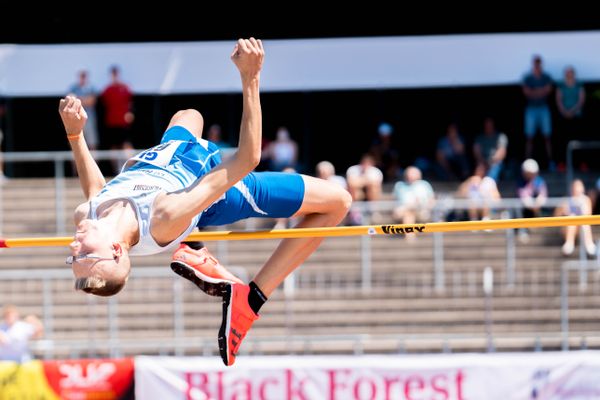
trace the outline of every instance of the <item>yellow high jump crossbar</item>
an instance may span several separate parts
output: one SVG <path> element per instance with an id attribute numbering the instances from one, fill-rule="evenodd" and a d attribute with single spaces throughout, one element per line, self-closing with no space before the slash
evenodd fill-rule
<path id="1" fill-rule="evenodd" d="M 407 233 L 414 233 L 418 234 L 440 232 L 474 231 L 523 228 L 535 228 L 586 225 L 600 225 L 600 215 L 587 215 L 581 216 L 527 218 L 496 220 L 453 222 L 438 222 L 418 224 L 400 224 L 330 227 L 314 228 L 299 228 L 264 231 L 217 231 L 192 233 L 185 239 L 200 241 L 276 239 L 291 238 L 353 236 L 370 235 L 403 235 Z M 0 248 L 27 247 L 41 247 L 66 246 L 73 241 L 73 237 L 33 237 L 31 238 L 10 238 L 0 239 Z"/>

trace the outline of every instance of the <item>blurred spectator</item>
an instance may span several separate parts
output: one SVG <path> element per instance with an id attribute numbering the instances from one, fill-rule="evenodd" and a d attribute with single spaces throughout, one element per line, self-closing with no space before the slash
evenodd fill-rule
<path id="1" fill-rule="evenodd" d="M 560 148 L 565 149 L 569 140 L 582 139 L 582 125 L 583 107 L 586 99 L 585 90 L 582 84 L 576 80 L 576 76 L 575 69 L 571 66 L 567 66 L 564 72 L 564 81 L 557 85 L 556 96 L 556 102 L 560 117 L 559 125 L 560 129 Z M 564 161 L 562 154 L 560 161 Z"/>
<path id="2" fill-rule="evenodd" d="M 92 150 L 99 148 L 99 141 L 97 124 L 96 109 L 97 93 L 93 86 L 89 83 L 88 72 L 83 70 L 78 73 L 78 81 L 69 88 L 69 94 L 78 97 L 81 101 L 87 113 L 88 119 L 84 128 L 84 137 L 88 147 Z"/>
<path id="3" fill-rule="evenodd" d="M 542 177 L 538 175 L 539 171 L 538 163 L 533 159 L 527 159 L 522 163 L 521 170 L 521 176 L 518 181 L 517 186 L 517 193 L 523 206 L 522 214 L 524 218 L 538 217 L 541 216 L 541 210 L 547 200 L 548 194 L 547 186 L 545 181 Z M 518 230 L 519 240 L 524 243 L 529 242 L 529 232 L 527 228 L 522 228 Z"/>
<path id="4" fill-rule="evenodd" d="M 4 164 L 2 154 L 3 150 L 2 148 L 4 135 L 3 131 L 4 125 L 4 116 L 6 112 L 6 109 L 4 103 L 4 99 L 0 97 L 0 184 L 2 184 L 6 179 L 6 177 L 4 173 Z"/>
<path id="5" fill-rule="evenodd" d="M 475 160 L 478 165 L 484 165 L 487 171 L 487 176 L 491 177 L 494 181 L 498 181 L 502 172 L 503 162 L 506 156 L 507 152 L 508 139 L 506 134 L 497 130 L 493 118 L 489 117 L 484 120 L 483 127 L 483 133 L 476 137 L 473 148 Z"/>
<path id="6" fill-rule="evenodd" d="M 113 66 L 110 68 L 111 78 L 111 83 L 106 87 L 101 95 L 101 99 L 104 107 L 104 120 L 105 130 L 102 142 L 106 148 L 113 149 L 133 149 L 130 130 L 135 116 L 132 112 L 132 93 L 128 86 L 120 80 L 120 71 L 118 66 Z M 113 165 L 114 172 L 119 172 L 120 160 L 114 160 Z"/>
<path id="7" fill-rule="evenodd" d="M 374 158 L 369 154 L 365 154 L 361 159 L 360 164 L 352 166 L 348 169 L 346 174 L 349 190 L 352 196 L 353 200 L 359 200 L 376 201 L 380 199 L 383 179 L 383 173 L 375 165 Z"/>
<path id="8" fill-rule="evenodd" d="M 556 215 L 563 216 L 591 215 L 592 211 L 592 204 L 590 199 L 585 193 L 585 186 L 581 180 L 577 179 L 572 182 L 571 189 L 571 194 L 567 202 L 556 210 Z M 566 256 L 571 255 L 574 250 L 576 237 L 580 232 L 584 235 L 583 240 L 586 252 L 590 256 L 596 255 L 596 247 L 592 235 L 591 227 L 587 224 L 580 227 L 576 226 L 568 226 L 564 228 L 563 233 L 565 242 L 562 247 L 562 253 Z M 581 244 L 581 236 L 580 238 L 580 246 Z"/>
<path id="9" fill-rule="evenodd" d="M 463 139 L 459 133 L 458 127 L 456 123 L 450 123 L 447 128 L 446 135 L 438 140 L 436 154 L 437 164 L 437 174 L 440 178 L 445 180 L 456 179 L 465 180 L 469 173 L 469 168 Z"/>
<path id="10" fill-rule="evenodd" d="M 539 171 L 538 163 L 532 159 L 528 159 L 523 162 L 521 169 L 522 173 L 522 177 L 519 179 L 517 193 L 523 205 L 523 218 L 540 217 L 541 209 L 547 200 L 548 194 L 547 186 L 545 181 L 542 177 L 538 175 Z"/>
<path id="11" fill-rule="evenodd" d="M 422 179 L 422 175 L 420 170 L 413 166 L 408 166 L 404 173 L 404 181 L 397 182 L 394 187 L 394 196 L 396 200 L 396 206 L 394 210 L 394 218 L 405 224 L 413 224 L 418 221 L 423 222 L 429 221 L 431 216 L 431 211 L 435 203 L 433 187 L 428 182 Z M 413 235 L 406 235 L 407 239 L 413 238 Z"/>
<path id="12" fill-rule="evenodd" d="M 222 131 L 221 126 L 217 124 L 214 124 L 209 127 L 207 134 L 207 140 L 217 145 L 219 149 L 228 148 L 232 147 L 230 144 L 222 139 Z"/>
<path id="13" fill-rule="evenodd" d="M 544 137 L 546 152 L 550 170 L 555 169 L 552 153 L 551 134 L 552 136 L 552 125 L 550 109 L 548 103 L 548 98 L 551 94 L 553 81 L 551 77 L 543 71 L 542 60 L 539 55 L 534 55 L 532 62 L 532 70 L 524 77 L 522 89 L 527 101 L 524 118 L 525 120 L 524 128 L 526 139 L 526 158 L 531 158 L 533 150 L 533 140 L 538 128 Z"/>
<path id="14" fill-rule="evenodd" d="M 459 187 L 458 192 L 458 197 L 468 199 L 470 202 L 468 213 L 470 220 L 491 219 L 490 207 L 501 198 L 495 180 L 489 176 L 485 176 L 486 168 L 484 164 L 478 164 L 473 175 L 465 180 Z"/>
<path id="15" fill-rule="evenodd" d="M 232 146 L 227 142 L 222 140 L 222 133 L 221 126 L 217 124 L 212 124 L 209 128 L 207 132 L 206 139 L 211 142 L 217 145 L 220 150 L 229 149 L 233 150 Z M 224 162 L 231 157 L 234 153 L 234 151 L 229 151 L 220 151 L 221 157 Z"/>
<path id="16" fill-rule="evenodd" d="M 588 197 L 589 195 L 591 202 L 592 200 L 593 213 L 594 215 L 599 214 L 600 214 L 600 178 L 598 178 L 593 186 L 588 192 Z"/>
<path id="17" fill-rule="evenodd" d="M 0 360 L 7 361 L 24 362 L 28 361 L 32 358 L 29 349 L 29 339 L 39 339 L 43 334 L 43 326 L 39 319 L 34 315 L 30 315 L 21 321 L 18 309 L 12 305 L 6 305 L 3 310 L 3 320 L 0 324 Z"/>
<path id="18" fill-rule="evenodd" d="M 383 173 L 375 165 L 374 159 L 369 153 L 362 156 L 360 164 L 352 166 L 347 170 L 346 175 L 349 191 L 354 201 L 362 200 L 367 201 L 376 201 L 380 199 L 382 189 L 383 177 Z M 350 224 L 358 225 L 362 223 L 362 215 L 358 208 L 352 207 L 349 214 Z"/>
<path id="19" fill-rule="evenodd" d="M 316 173 L 317 177 L 328 181 L 333 182 L 339 185 L 345 189 L 349 189 L 345 178 L 339 175 L 335 175 L 335 167 L 331 162 L 327 161 L 320 161 L 316 166 Z"/>
<path id="20" fill-rule="evenodd" d="M 277 131 L 276 138 L 269 146 L 266 151 L 266 154 L 269 160 L 269 168 L 273 171 L 282 171 L 288 167 L 295 169 L 297 168 L 298 152 L 298 147 L 296 142 L 291 139 L 289 132 L 286 127 L 280 127 Z"/>
<path id="21" fill-rule="evenodd" d="M 383 172 L 386 180 L 393 182 L 400 178 L 401 170 L 399 163 L 399 155 L 397 150 L 392 147 L 392 141 L 393 127 L 387 123 L 381 123 L 378 128 L 378 134 L 372 144 L 370 151 L 375 161 L 375 165 Z"/>

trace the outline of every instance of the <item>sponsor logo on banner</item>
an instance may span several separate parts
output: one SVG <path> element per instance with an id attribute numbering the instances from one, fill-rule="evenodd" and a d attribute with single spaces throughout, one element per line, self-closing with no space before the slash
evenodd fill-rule
<path id="1" fill-rule="evenodd" d="M 44 370 L 41 361 L 32 361 L 20 364 L 13 362 L 0 362 L 0 399 L 13 399 L 18 400 L 22 399 L 49 400 L 59 400 L 59 396 L 55 395 L 52 389 L 48 384 L 44 374 Z"/>
<path id="2" fill-rule="evenodd" d="M 310 372 L 287 369 L 282 371 L 271 371 L 261 376 L 243 377 L 236 377 L 237 373 L 230 373 L 226 371 L 185 373 L 185 380 L 187 384 L 186 400 L 206 398 L 217 400 L 254 399 L 265 399 L 298 400 L 324 398 L 329 400 L 372 399 L 416 399 L 463 400 L 463 384 L 464 376 L 460 370 L 449 373 L 402 373 L 402 371 L 372 371 L 368 373 L 351 369 L 333 369 Z M 316 395 L 317 393 L 326 394 L 326 396 Z"/>
<path id="3" fill-rule="evenodd" d="M 48 382 L 61 399 L 73 400 L 94 399 L 121 399 L 130 389 L 133 382 L 133 361 L 129 359 L 100 359 L 96 360 L 80 360 L 48 361 L 44 362 L 44 369 Z"/>
<path id="4" fill-rule="evenodd" d="M 242 357 L 234 368 L 224 368 L 220 360 L 212 357 L 202 358 L 136 357 L 136 397 L 145 400 L 179 399 L 244 400 L 480 400 L 575 400 L 600 399 L 600 352 L 585 352 L 488 354 L 479 354 L 372 356 L 321 356 Z"/>

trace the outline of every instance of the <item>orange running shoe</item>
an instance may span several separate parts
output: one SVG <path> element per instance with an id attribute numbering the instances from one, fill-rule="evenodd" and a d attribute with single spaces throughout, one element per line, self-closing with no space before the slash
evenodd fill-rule
<path id="1" fill-rule="evenodd" d="M 171 269 L 179 275 L 191 281 L 199 288 L 207 294 L 213 296 L 222 296 L 222 292 L 229 283 L 237 283 L 244 284 L 241 280 L 227 270 L 210 253 L 205 247 L 198 250 L 193 249 L 183 242 L 173 254 L 171 265 Z"/>
<path id="2" fill-rule="evenodd" d="M 220 354 L 225 365 L 230 366 L 234 364 L 241 343 L 251 326 L 260 317 L 251 308 L 248 302 L 249 286 L 244 284 L 230 283 L 225 285 L 223 296 L 223 316 L 218 339 Z"/>

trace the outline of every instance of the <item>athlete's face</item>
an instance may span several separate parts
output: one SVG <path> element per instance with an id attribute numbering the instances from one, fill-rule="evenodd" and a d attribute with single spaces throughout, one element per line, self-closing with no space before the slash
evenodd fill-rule
<path id="1" fill-rule="evenodd" d="M 112 260 L 117 256 L 115 246 L 119 246 L 118 243 L 113 243 L 110 239 L 108 234 L 105 230 L 102 225 L 98 224 L 96 220 L 85 219 L 78 224 L 74 239 L 69 246 L 74 259 L 71 264 L 75 276 L 79 278 L 90 276 L 93 270 L 104 264 L 104 261 Z"/>

